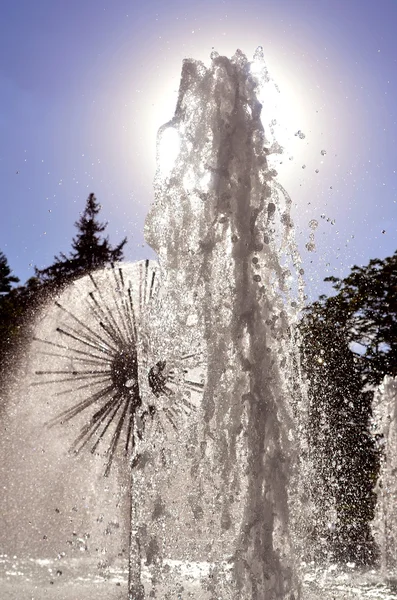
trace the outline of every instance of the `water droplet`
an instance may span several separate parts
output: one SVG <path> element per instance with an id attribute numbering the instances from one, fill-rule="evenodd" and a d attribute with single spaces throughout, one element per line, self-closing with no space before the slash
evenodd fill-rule
<path id="1" fill-rule="evenodd" d="M 262 46 L 258 46 L 255 51 L 254 56 L 253 55 L 254 60 L 264 60 L 264 53 L 263 48 Z"/>

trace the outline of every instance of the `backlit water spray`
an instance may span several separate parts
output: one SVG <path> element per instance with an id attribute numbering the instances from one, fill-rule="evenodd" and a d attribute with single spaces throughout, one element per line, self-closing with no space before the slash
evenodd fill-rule
<path id="1" fill-rule="evenodd" d="M 7 408 L 2 446 L 7 452 L 1 471 L 7 520 L 1 545 L 31 561 L 45 558 L 50 578 L 39 579 L 47 598 L 68 599 L 76 595 L 82 571 L 91 587 L 87 597 L 141 600 L 146 597 L 205 600 L 292 600 L 300 597 L 292 533 L 299 531 L 290 518 L 305 520 L 298 503 L 297 480 L 301 416 L 299 363 L 293 338 L 295 320 L 303 299 L 302 273 L 290 214 L 291 200 L 277 180 L 271 162 L 282 151 L 274 135 L 274 114 L 268 101 L 277 91 L 267 72 L 260 47 L 251 62 L 239 51 L 230 59 L 213 53 L 210 67 L 193 60 L 184 60 L 179 96 L 174 118 L 159 130 L 155 201 L 146 220 L 145 237 L 160 260 L 112 266 L 78 280 L 49 302 L 35 322 L 35 339 L 28 352 L 25 375 L 31 382 L 18 381 Z M 92 571 L 108 577 L 109 586 L 101 588 Z M 127 589 L 122 575 L 128 553 L 129 569 Z M 67 456 L 68 448 L 81 456 L 77 462 Z M 32 583 L 23 580 L 21 598 Z M 79 580 L 71 578 L 75 568 L 80 573 Z M 14 566 L 24 573 L 21 561 Z"/>
<path id="2" fill-rule="evenodd" d="M 145 239 L 158 254 L 161 273 L 161 291 L 149 308 L 146 329 L 150 362 L 165 361 L 164 374 L 167 378 L 167 365 L 191 355 L 193 374 L 196 359 L 202 387 L 190 385 L 191 394 L 200 394 L 195 409 L 178 427 L 177 435 L 151 438 L 157 442 L 147 447 L 141 483 L 145 488 L 145 502 L 138 505 L 137 528 L 141 535 L 141 548 L 149 550 L 148 566 L 153 587 L 168 591 L 171 598 L 183 593 L 183 579 L 175 565 L 192 562 L 208 564 L 192 597 L 255 600 L 291 599 L 299 596 L 288 519 L 291 454 L 296 451 L 297 430 L 295 422 L 291 338 L 291 328 L 302 293 L 290 214 L 291 200 L 275 179 L 276 172 L 268 166 L 268 155 L 281 150 L 265 132 L 262 122 L 273 117 L 262 113 L 257 91 L 271 85 L 260 47 L 252 63 L 238 50 L 231 60 L 213 53 L 210 68 L 195 60 L 184 60 L 179 96 L 174 118 L 159 130 L 155 202 L 146 220 Z M 142 500 L 142 490 L 134 490 Z"/>

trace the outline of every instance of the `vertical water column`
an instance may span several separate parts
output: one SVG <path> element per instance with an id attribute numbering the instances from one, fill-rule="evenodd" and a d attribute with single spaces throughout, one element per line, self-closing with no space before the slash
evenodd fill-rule
<path id="1" fill-rule="evenodd" d="M 381 555 L 381 565 L 383 569 L 395 569 L 397 565 L 397 489 L 396 481 L 397 459 L 397 379 L 386 376 L 375 395 L 374 402 L 374 418 L 376 426 L 376 432 L 379 437 L 379 445 L 381 449 L 381 465 L 377 493 L 377 508 L 374 523 L 375 539 L 379 546 Z"/>
<path id="2" fill-rule="evenodd" d="M 148 329 L 152 352 L 169 360 L 185 346 L 199 347 L 205 356 L 205 384 L 200 405 L 190 418 L 190 423 L 168 447 L 170 461 L 147 474 L 162 517 L 142 526 L 148 538 L 154 541 L 160 563 L 177 546 L 180 560 L 202 560 L 215 565 L 208 580 L 203 579 L 201 597 L 221 598 L 277 600 L 299 596 L 288 529 L 288 487 L 291 453 L 294 447 L 294 425 L 291 390 L 290 315 L 295 304 L 290 294 L 294 271 L 293 238 L 289 196 L 283 192 L 267 162 L 267 142 L 261 120 L 261 106 L 256 96 L 257 85 L 269 79 L 260 49 L 255 56 L 255 77 L 245 56 L 238 50 L 232 59 L 213 54 L 210 68 L 195 60 L 184 60 L 178 101 L 174 118 L 159 131 L 159 160 L 155 186 L 155 202 L 146 221 L 145 238 L 158 254 L 162 273 L 162 290 Z M 175 162 L 162 169 L 162 157 L 177 147 Z M 164 499 L 165 476 L 168 489 L 180 490 Z M 216 567 L 226 562 L 230 571 Z M 161 451 L 167 455 L 167 441 Z M 173 140 L 173 149 L 166 140 Z"/>

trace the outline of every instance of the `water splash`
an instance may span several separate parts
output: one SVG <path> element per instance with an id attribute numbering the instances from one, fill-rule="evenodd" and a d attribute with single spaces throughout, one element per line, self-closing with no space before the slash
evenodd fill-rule
<path id="1" fill-rule="evenodd" d="M 396 483 L 397 461 L 397 380 L 387 375 L 374 396 L 374 412 L 375 430 L 378 440 L 378 445 L 381 452 L 381 468 L 378 484 L 376 517 L 374 521 L 374 534 L 381 553 L 381 564 L 383 571 L 397 568 L 397 488 Z"/>
<path id="2" fill-rule="evenodd" d="M 178 577 L 168 578 L 164 558 L 208 561 L 215 566 L 211 576 L 202 585 L 196 598 L 293 598 L 298 594 L 288 524 L 288 485 L 295 434 L 291 381 L 291 324 L 302 296 L 301 283 L 296 273 L 300 263 L 294 244 L 289 196 L 275 179 L 276 172 L 268 167 L 265 137 L 256 90 L 268 80 L 267 69 L 253 68 L 240 50 L 231 59 L 215 55 L 209 68 L 194 60 L 184 60 L 179 96 L 174 118 L 159 130 L 158 153 L 169 130 L 178 138 L 179 151 L 172 167 L 165 173 L 159 161 L 155 184 L 155 202 L 146 221 L 145 240 L 158 252 L 162 277 L 161 291 L 148 320 L 148 334 L 153 354 L 166 358 L 189 347 L 200 349 L 206 359 L 202 368 L 205 380 L 200 413 L 176 440 L 160 440 L 147 459 L 148 468 L 146 489 L 149 508 L 142 507 L 140 515 L 143 545 L 151 566 L 154 587 L 166 581 L 171 594 L 178 592 Z M 228 577 L 219 565 L 225 560 L 231 565 Z"/>

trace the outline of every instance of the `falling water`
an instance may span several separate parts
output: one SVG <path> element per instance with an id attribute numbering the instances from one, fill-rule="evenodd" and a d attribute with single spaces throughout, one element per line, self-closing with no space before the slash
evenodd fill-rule
<path id="1" fill-rule="evenodd" d="M 397 568 L 397 487 L 396 483 L 397 461 L 397 380 L 387 375 L 375 395 L 374 404 L 374 417 L 379 446 L 381 451 L 381 467 L 377 493 L 377 512 L 374 524 L 375 538 L 381 553 L 381 565 L 384 571 Z"/>
<path id="2" fill-rule="evenodd" d="M 180 363 L 184 356 L 196 354 L 204 385 L 199 406 L 179 425 L 177 436 L 159 441 L 147 454 L 146 497 L 151 499 L 138 518 L 154 587 L 163 585 L 173 597 L 184 588 L 174 571 L 167 580 L 168 560 L 205 561 L 213 566 L 194 598 L 284 599 L 297 597 L 299 587 L 295 576 L 288 522 L 288 484 L 296 435 L 293 414 L 290 327 L 296 304 L 292 291 L 298 259 L 292 242 L 291 201 L 275 179 L 276 173 L 268 167 L 269 144 L 261 120 L 261 105 L 257 98 L 258 86 L 270 82 L 260 48 L 251 64 L 239 50 L 231 59 L 213 54 L 210 68 L 194 60 L 184 60 L 178 101 L 174 118 L 159 130 L 158 167 L 155 183 L 155 202 L 146 220 L 145 239 L 158 254 L 162 274 L 161 293 L 152 306 L 148 324 L 149 353 L 168 364 Z M 168 160 L 172 149 L 175 153 L 174 162 Z M 161 156 L 168 157 L 165 168 Z"/>

